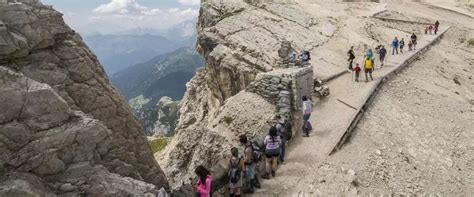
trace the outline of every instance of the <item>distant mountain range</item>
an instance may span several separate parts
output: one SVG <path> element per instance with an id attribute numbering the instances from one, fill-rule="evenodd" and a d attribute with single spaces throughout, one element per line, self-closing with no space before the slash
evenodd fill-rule
<path id="1" fill-rule="evenodd" d="M 201 56 L 197 53 L 193 47 L 185 47 L 169 53 L 157 56 L 149 61 L 132 66 L 117 73 L 112 76 L 111 79 L 113 83 L 121 92 L 124 97 L 129 101 L 133 99 L 142 98 L 147 101 L 145 103 L 141 102 L 144 106 L 134 107 L 135 108 L 142 108 L 153 107 L 162 96 L 167 96 L 175 100 L 180 100 L 186 90 L 185 84 L 193 77 L 198 68 L 202 67 L 204 65 L 204 61 Z"/>
<path id="2" fill-rule="evenodd" d="M 173 135 L 177 117 L 178 105 L 186 90 L 186 84 L 194 75 L 197 70 L 205 64 L 202 58 L 195 50 L 194 46 L 196 42 L 196 30 L 194 21 L 188 21 L 165 30 L 147 29 L 130 29 L 108 35 L 104 35 L 97 33 L 83 36 L 85 41 L 101 62 L 115 87 L 119 89 L 123 96 L 134 110 L 141 123 L 148 135 Z M 163 98 L 161 104 L 157 101 Z"/>
<path id="3" fill-rule="evenodd" d="M 163 36 L 157 35 L 151 35 L 147 34 L 143 35 L 103 35 L 98 34 L 86 36 L 84 39 L 93 52 L 96 54 L 103 65 L 108 75 L 111 76 L 119 71 L 131 66 L 150 59 L 158 55 L 174 51 L 180 48 L 194 45 L 195 41 L 195 35 L 177 40 L 170 40 Z"/>
<path id="4" fill-rule="evenodd" d="M 204 65 L 204 61 L 201 56 L 197 53 L 193 47 L 184 47 L 173 52 L 157 56 L 146 62 L 131 66 L 114 74 L 111 78 L 112 83 L 116 86 L 129 103 L 134 110 L 142 125 L 148 135 L 164 135 L 169 136 L 174 134 L 174 130 L 177 119 L 177 113 L 179 100 L 181 100 L 186 90 L 186 83 L 194 76 L 196 71 Z M 164 102 L 164 97 L 170 98 Z M 159 103 L 160 99 L 163 100 L 162 104 Z"/>
<path id="5" fill-rule="evenodd" d="M 164 37 L 168 39 L 168 40 L 175 41 L 186 40 L 186 39 L 191 37 L 195 37 L 196 31 L 196 21 L 186 21 L 172 27 L 168 29 L 164 29 L 142 28 L 136 28 L 122 31 L 114 33 L 114 35 L 159 35 Z"/>

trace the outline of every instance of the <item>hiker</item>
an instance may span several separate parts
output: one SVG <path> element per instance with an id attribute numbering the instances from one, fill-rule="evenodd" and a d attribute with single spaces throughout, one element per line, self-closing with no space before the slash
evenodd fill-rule
<path id="1" fill-rule="evenodd" d="M 413 45 L 413 43 L 411 39 L 408 44 L 409 50 L 410 51 L 412 51 Z"/>
<path id="2" fill-rule="evenodd" d="M 289 118 L 286 118 L 284 121 L 285 124 L 284 125 L 285 133 L 284 138 L 286 141 L 290 141 L 292 138 L 293 133 L 292 130 L 292 126 L 291 122 Z"/>
<path id="3" fill-rule="evenodd" d="M 232 156 L 229 162 L 228 169 L 229 184 L 230 196 L 233 197 L 240 197 L 241 195 L 242 179 L 242 172 L 244 168 L 244 160 L 240 158 L 239 157 L 239 152 L 237 148 L 233 147 L 231 150 L 231 154 Z"/>
<path id="4" fill-rule="evenodd" d="M 413 34 L 412 32 L 411 39 L 413 46 L 413 50 L 416 50 L 417 41 L 417 37 L 414 32 Z"/>
<path id="5" fill-rule="evenodd" d="M 303 118 L 304 122 L 303 127 L 304 137 L 309 137 L 309 133 L 312 129 L 312 126 L 309 120 L 312 112 L 313 111 L 312 106 L 312 102 L 305 96 L 302 97 L 303 103 Z"/>
<path id="6" fill-rule="evenodd" d="M 395 55 L 395 51 L 397 55 L 398 53 L 399 42 L 397 37 L 396 36 L 392 42 L 393 51 L 392 49 L 392 55 Z"/>
<path id="7" fill-rule="evenodd" d="M 290 58 L 289 59 L 291 63 L 295 63 L 297 60 L 297 54 L 294 50 L 290 55 Z"/>
<path id="8" fill-rule="evenodd" d="M 211 195 L 211 185 L 212 179 L 209 171 L 201 165 L 200 165 L 195 168 L 195 173 L 198 177 L 198 180 L 195 186 L 196 186 L 196 196 L 203 197 L 210 197 Z"/>
<path id="9" fill-rule="evenodd" d="M 372 49 L 369 48 L 368 51 L 367 57 L 374 63 L 374 55 Z"/>
<path id="10" fill-rule="evenodd" d="M 430 26 L 427 26 L 425 29 L 425 34 L 428 34 Z"/>
<path id="11" fill-rule="evenodd" d="M 280 115 L 277 115 L 275 118 L 275 124 L 274 126 L 276 127 L 278 136 L 280 136 L 281 140 L 280 148 L 281 148 L 279 159 L 279 160 L 282 164 L 284 162 L 285 154 L 286 137 L 284 136 L 286 135 L 285 128 L 285 122 Z"/>
<path id="12" fill-rule="evenodd" d="M 355 48 L 352 46 L 351 46 L 350 50 L 347 52 L 349 64 L 349 70 L 352 70 L 353 66 L 351 65 L 353 65 L 353 61 L 355 58 L 355 54 L 353 49 Z"/>
<path id="13" fill-rule="evenodd" d="M 364 59 L 367 58 L 373 58 L 373 53 L 371 49 L 366 46 L 368 45 L 365 45 L 366 50 L 364 52 Z"/>
<path id="14" fill-rule="evenodd" d="M 306 63 L 311 59 L 309 51 L 303 50 L 301 55 L 300 56 L 300 57 L 304 64 L 305 63 Z"/>
<path id="15" fill-rule="evenodd" d="M 405 44 L 404 38 L 402 38 L 399 43 L 400 47 L 400 52 L 403 53 L 403 49 Z"/>
<path id="16" fill-rule="evenodd" d="M 254 151 L 260 151 L 255 149 L 252 143 L 248 141 L 247 136 L 243 134 L 239 136 L 239 141 L 241 145 L 242 147 L 243 145 L 243 154 L 241 158 L 243 158 L 244 162 L 245 181 L 248 190 L 247 193 L 253 193 L 254 191 L 254 187 L 259 188 L 260 188 L 260 184 L 257 178 L 256 173 L 256 168 L 258 163 L 260 159 L 260 153 Z"/>
<path id="17" fill-rule="evenodd" d="M 438 20 L 437 20 L 434 25 L 434 30 L 435 36 L 437 34 L 439 27 L 440 24 Z"/>
<path id="18" fill-rule="evenodd" d="M 277 159 L 279 158 L 280 152 L 280 147 L 281 139 L 279 135 L 278 137 L 278 132 L 276 128 L 277 127 L 272 126 L 269 131 L 269 134 L 265 137 L 264 142 L 265 147 L 266 163 L 266 173 L 261 177 L 265 179 L 270 179 L 270 172 L 273 178 L 274 177 L 277 166 Z"/>
<path id="19" fill-rule="evenodd" d="M 385 66 L 384 65 L 384 62 L 386 55 L 387 52 L 384 46 L 382 45 L 378 51 L 379 55 L 379 59 L 381 63 L 381 67 Z"/>
<path id="20" fill-rule="evenodd" d="M 364 66 L 365 74 L 366 82 L 368 82 L 368 76 L 369 74 L 372 81 L 373 79 L 372 74 L 374 65 L 373 64 L 373 60 L 372 62 L 369 58 L 366 58 L 365 62 L 364 60 Z"/>
<path id="21" fill-rule="evenodd" d="M 356 63 L 356 65 L 353 70 L 355 73 L 355 81 L 358 82 L 359 82 L 359 74 L 361 70 L 360 65 L 359 67 L 359 63 Z"/>

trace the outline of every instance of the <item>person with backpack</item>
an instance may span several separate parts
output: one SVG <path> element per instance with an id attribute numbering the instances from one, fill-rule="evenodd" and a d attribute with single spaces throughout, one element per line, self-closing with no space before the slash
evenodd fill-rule
<path id="1" fill-rule="evenodd" d="M 297 58 L 297 54 L 294 50 L 290 55 L 289 59 L 291 63 L 296 63 Z"/>
<path id="2" fill-rule="evenodd" d="M 403 53 L 403 49 L 405 44 L 404 38 L 402 38 L 399 43 L 400 47 L 400 52 Z"/>
<path id="3" fill-rule="evenodd" d="M 382 45 L 379 50 L 378 52 L 379 54 L 379 58 L 381 65 L 382 68 L 384 65 L 384 63 L 387 51 L 383 45 Z"/>
<path id="4" fill-rule="evenodd" d="M 413 47 L 413 42 L 410 40 L 408 44 L 409 50 L 410 51 L 412 51 Z"/>
<path id="5" fill-rule="evenodd" d="M 196 186 L 196 196 L 203 197 L 210 197 L 212 192 L 211 189 L 212 179 L 209 171 L 201 165 L 200 165 L 195 168 L 195 173 L 198 177 L 198 180 L 195 186 Z"/>
<path id="6" fill-rule="evenodd" d="M 280 153 L 280 149 L 281 139 L 275 126 L 272 126 L 269 131 L 269 134 L 265 137 L 264 142 L 265 147 L 266 165 L 266 173 L 261 177 L 265 179 L 270 179 L 270 172 L 273 178 L 274 176 L 275 178 L 275 172 L 277 168 L 277 160 L 279 157 Z"/>
<path id="7" fill-rule="evenodd" d="M 304 137 L 309 137 L 309 133 L 312 129 L 312 126 L 309 120 L 312 112 L 313 111 L 312 106 L 312 102 L 305 96 L 302 97 L 303 103 L 303 127 Z"/>
<path id="8" fill-rule="evenodd" d="M 414 32 L 413 34 L 412 32 L 411 38 L 410 36 L 413 46 L 413 50 L 416 50 L 417 41 L 417 37 Z"/>
<path id="9" fill-rule="evenodd" d="M 241 195 L 242 179 L 242 172 L 244 169 L 244 160 L 239 157 L 239 152 L 237 148 L 233 147 L 231 150 L 231 154 L 232 156 L 229 162 L 228 169 L 229 186 L 230 194 L 231 197 L 240 197 Z"/>
<path id="10" fill-rule="evenodd" d="M 260 184 L 257 178 L 256 173 L 256 169 L 257 165 L 261 159 L 260 153 L 259 151 L 261 150 L 255 150 L 259 147 L 254 147 L 254 145 L 250 142 L 248 140 L 246 135 L 240 135 L 239 137 L 239 141 L 244 150 L 243 152 L 243 156 L 242 157 L 244 161 L 245 182 L 246 188 L 247 188 L 247 192 L 245 193 L 253 193 L 254 191 L 254 187 L 259 188 L 260 188 Z"/>
<path id="11" fill-rule="evenodd" d="M 352 45 L 350 49 L 347 53 L 349 64 L 349 70 L 352 70 L 353 66 L 353 61 L 355 58 L 354 48 Z"/>
<path id="12" fill-rule="evenodd" d="M 372 61 L 368 58 L 367 57 L 364 63 L 364 67 L 365 73 L 366 82 L 368 82 L 368 76 L 369 74 L 372 81 L 373 79 L 372 75 L 374 64 L 373 66 L 373 61 Z"/>
<path id="13" fill-rule="evenodd" d="M 301 59 L 303 63 L 307 63 L 310 59 L 311 60 L 310 54 L 309 51 L 305 50 L 303 50 L 301 55 Z"/>
<path id="14" fill-rule="evenodd" d="M 392 46 L 393 50 L 392 51 L 392 55 L 395 55 L 395 51 L 397 55 L 398 53 L 399 41 L 397 37 L 396 36 L 392 42 Z"/>
<path id="15" fill-rule="evenodd" d="M 279 159 L 279 160 L 282 164 L 284 162 L 285 154 L 286 139 L 285 122 L 280 115 L 277 115 L 275 118 L 275 124 L 274 126 L 276 127 L 278 136 L 280 136 L 281 140 L 280 148 L 281 148 Z"/>
<path id="16" fill-rule="evenodd" d="M 286 141 L 290 141 L 292 138 L 293 133 L 292 130 L 292 125 L 290 120 L 289 119 L 285 119 L 284 123 L 285 135 L 284 137 Z"/>

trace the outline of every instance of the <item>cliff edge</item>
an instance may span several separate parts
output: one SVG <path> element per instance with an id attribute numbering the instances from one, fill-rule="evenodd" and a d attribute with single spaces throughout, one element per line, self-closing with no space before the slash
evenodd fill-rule
<path id="1" fill-rule="evenodd" d="M 160 188 L 168 189 L 168 183 L 163 172 L 154 159 L 144 133 L 129 107 L 110 83 L 102 67 L 95 56 L 84 43 L 79 35 L 67 26 L 62 19 L 62 14 L 36 0 L 0 0 L 0 87 L 0 161 L 0 196 L 6 195 L 35 196 L 39 194 L 43 196 L 67 195 L 133 195 L 158 194 Z"/>

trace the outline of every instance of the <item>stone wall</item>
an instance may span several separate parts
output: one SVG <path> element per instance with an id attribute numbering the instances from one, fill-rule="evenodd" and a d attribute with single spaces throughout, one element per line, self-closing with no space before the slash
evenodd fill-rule
<path id="1" fill-rule="evenodd" d="M 293 128 L 293 135 L 299 132 L 303 122 L 301 112 L 302 103 L 301 96 L 311 96 L 313 88 L 313 72 L 312 67 L 305 67 L 303 68 L 296 68 L 280 69 L 265 73 L 260 73 L 254 82 L 250 84 L 246 91 L 259 95 L 269 102 L 276 106 L 276 111 L 275 113 L 283 117 L 288 118 L 292 121 Z"/>
<path id="2" fill-rule="evenodd" d="M 247 87 L 246 91 L 254 93 L 259 95 L 269 102 L 277 106 L 277 114 L 287 117 L 291 117 L 291 113 L 300 110 L 302 105 L 301 96 L 311 96 L 313 85 L 313 70 L 309 67 L 305 67 L 303 68 L 295 68 L 281 69 L 265 73 L 261 73 L 257 75 L 256 80 Z"/>

